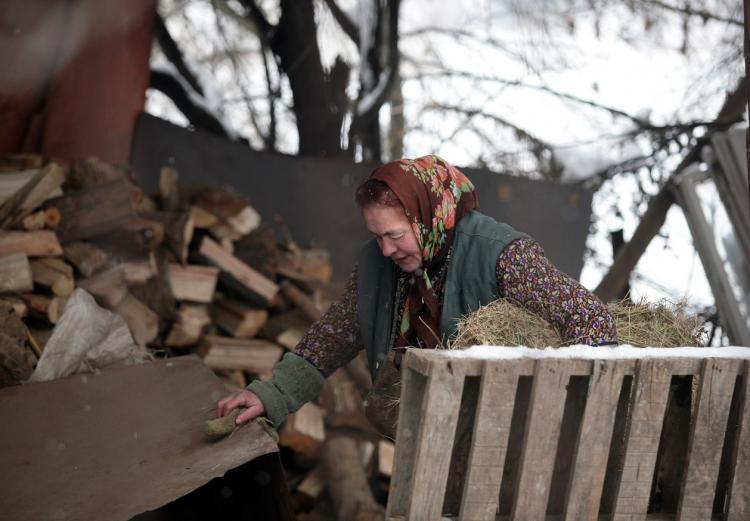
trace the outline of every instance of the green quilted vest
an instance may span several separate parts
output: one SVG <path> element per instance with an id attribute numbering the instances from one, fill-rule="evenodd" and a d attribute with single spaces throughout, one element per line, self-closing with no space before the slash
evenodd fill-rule
<path id="1" fill-rule="evenodd" d="M 481 213 L 474 211 L 464 216 L 458 223 L 454 237 L 453 251 L 446 278 L 441 320 L 441 333 L 444 343 L 455 333 L 457 321 L 463 316 L 498 298 L 496 271 L 497 259 L 504 248 L 514 240 L 526 235 Z M 389 345 L 393 319 L 398 268 L 389 258 L 383 256 L 376 242 L 373 238 L 361 250 L 358 268 L 358 316 L 361 338 L 366 349 L 371 373 L 374 378 L 379 368 L 392 346 Z"/>

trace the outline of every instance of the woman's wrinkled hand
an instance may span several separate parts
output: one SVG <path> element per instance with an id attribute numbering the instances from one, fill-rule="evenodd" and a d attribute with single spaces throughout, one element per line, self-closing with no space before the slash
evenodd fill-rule
<path id="1" fill-rule="evenodd" d="M 236 418 L 236 424 L 240 424 L 245 423 L 261 415 L 265 412 L 264 406 L 258 396 L 249 390 L 244 389 L 235 392 L 217 402 L 217 417 L 222 417 L 228 414 L 237 407 L 245 407 L 246 409 Z"/>

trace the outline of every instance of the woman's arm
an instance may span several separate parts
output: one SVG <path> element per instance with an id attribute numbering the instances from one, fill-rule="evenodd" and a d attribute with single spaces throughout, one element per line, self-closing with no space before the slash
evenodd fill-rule
<path id="1" fill-rule="evenodd" d="M 324 378 L 353 359 L 361 348 L 357 315 L 357 271 L 355 267 L 342 295 L 319 320 L 315 322 L 301 340 L 292 353 L 288 353 L 274 366 L 272 379 L 265 381 L 254 380 L 245 390 L 238 391 L 218 402 L 217 409 L 218 416 L 224 416 L 240 405 L 248 408 L 236 420 L 238 424 L 243 423 L 263 414 L 277 427 L 292 413 L 311 400 L 323 389 Z"/>
<path id="2" fill-rule="evenodd" d="M 560 334 L 565 345 L 582 344 L 597 346 L 618 343 L 614 320 L 604 304 L 595 296 L 574 279 L 558 269 L 547 259 L 541 246 L 533 239 L 519 239 L 508 245 L 498 258 L 496 269 L 498 288 L 502 296 L 516 301 L 551 324 Z"/>

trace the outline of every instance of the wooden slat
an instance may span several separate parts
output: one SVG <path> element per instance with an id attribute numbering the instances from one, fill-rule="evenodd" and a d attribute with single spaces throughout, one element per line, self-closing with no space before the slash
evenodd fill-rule
<path id="1" fill-rule="evenodd" d="M 630 372 L 633 363 L 618 361 L 609 361 L 595 360 L 575 455 L 565 511 L 565 521 L 597 520 L 598 515 L 616 412 L 624 376 Z"/>
<path id="2" fill-rule="evenodd" d="M 677 514 L 677 521 L 700 521 L 711 517 L 722 450 L 730 407 L 739 363 L 732 359 L 705 359 L 698 392 L 696 417 L 691 430 L 689 441 L 685 475 L 683 482 Z"/>
<path id="3" fill-rule="evenodd" d="M 464 521 L 493 521 L 497 510 L 499 494 L 519 376 L 518 366 L 524 361 L 496 361 L 485 361 L 482 377 L 471 449 L 469 456 L 469 465 L 464 486 L 459 520 Z"/>
<path id="4" fill-rule="evenodd" d="M 737 448 L 734 465 L 734 473 L 731 484 L 731 489 L 726 521 L 744 521 L 750 518 L 750 381 L 750 361 L 745 361 L 741 394 L 743 399 L 739 427 L 740 431 L 737 436 Z"/>
<path id="5" fill-rule="evenodd" d="M 519 521 L 544 519 L 548 500 L 554 463 L 566 395 L 566 388 L 570 375 L 568 370 L 571 365 L 569 360 L 540 359 L 536 363 L 524 439 L 524 447 L 520 465 L 519 479 L 516 496 L 511 517 L 514 521 Z"/>
<path id="6" fill-rule="evenodd" d="M 623 468 L 617 490 L 613 515 L 613 521 L 643 521 L 646 515 L 658 448 L 669 391 L 672 373 L 670 361 L 649 359 L 638 360 L 635 378 L 631 417 L 627 431 Z"/>
<path id="7" fill-rule="evenodd" d="M 404 516 L 408 507 L 410 488 L 410 483 L 418 438 L 417 433 L 426 383 L 426 377 L 413 368 L 412 364 L 419 360 L 414 351 L 407 351 L 402 367 L 402 383 L 397 430 L 393 472 L 391 480 L 387 510 L 387 516 Z"/>
<path id="8" fill-rule="evenodd" d="M 440 519 L 445 492 L 452 450 L 464 382 L 464 375 L 460 364 L 454 364 L 452 360 L 443 359 L 433 362 L 421 408 L 421 422 L 419 426 L 414 464 L 412 471 L 410 502 L 407 514 L 409 519 Z"/>

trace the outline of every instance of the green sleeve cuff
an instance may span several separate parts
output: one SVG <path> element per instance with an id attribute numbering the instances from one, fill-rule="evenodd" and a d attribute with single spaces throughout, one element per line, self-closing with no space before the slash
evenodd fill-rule
<path id="1" fill-rule="evenodd" d="M 293 353 L 286 353 L 274 368 L 272 378 L 267 381 L 253 381 L 247 388 L 258 396 L 264 407 L 266 416 L 277 429 L 289 415 L 314 398 L 322 390 L 325 380 L 321 372 L 312 364 L 303 358 Z"/>

